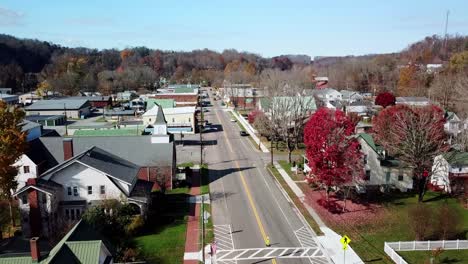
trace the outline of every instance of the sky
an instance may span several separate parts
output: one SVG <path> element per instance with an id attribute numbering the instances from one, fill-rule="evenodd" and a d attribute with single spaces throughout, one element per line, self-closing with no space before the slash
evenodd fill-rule
<path id="1" fill-rule="evenodd" d="M 51 42 L 70 47 L 84 47 L 101 49 L 145 46 L 155 49 L 185 51 L 208 48 L 218 51 L 233 48 L 242 51 L 252 52 L 267 57 L 285 54 L 304 54 L 312 56 L 334 56 L 357 55 L 396 52 L 405 48 L 412 43 L 434 34 L 444 35 L 446 11 L 450 10 L 448 29 L 449 34 L 468 35 L 468 0 L 388 0 L 321 0 L 286 0 L 239 0 L 229 1 L 179 0 L 175 1 L 139 0 L 0 0 L 0 32 L 22 38 L 32 38 Z"/>

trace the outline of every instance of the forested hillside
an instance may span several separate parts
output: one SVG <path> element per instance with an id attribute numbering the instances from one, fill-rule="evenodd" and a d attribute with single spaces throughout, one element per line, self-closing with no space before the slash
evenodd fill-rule
<path id="1" fill-rule="evenodd" d="M 435 97 L 441 86 L 449 80 L 461 85 L 467 70 L 468 60 L 468 37 L 454 36 L 446 39 L 436 36 L 428 37 L 416 43 L 409 45 L 407 49 L 390 54 L 381 54 L 361 56 L 333 57 L 317 57 L 312 63 L 307 55 L 283 55 L 271 58 L 265 58 L 253 53 L 225 50 L 222 53 L 206 49 L 183 52 L 155 50 L 144 47 L 138 47 L 122 50 L 109 49 L 101 50 L 82 48 L 68 48 L 37 40 L 21 39 L 6 35 L 0 35 L 0 86 L 13 88 L 15 93 L 32 90 L 38 88 L 57 91 L 70 95 L 80 91 L 99 91 L 105 94 L 113 93 L 127 89 L 142 89 L 153 90 L 165 83 L 201 83 L 218 86 L 226 79 L 235 82 L 246 82 L 257 83 L 261 72 L 265 69 L 273 69 L 284 71 L 294 68 L 307 68 L 305 72 L 312 76 L 329 76 L 330 87 L 370 92 L 391 91 L 398 95 L 417 96 L 428 96 L 432 90 Z M 426 64 L 444 64 L 443 68 L 437 70 L 437 74 L 426 69 Z"/>

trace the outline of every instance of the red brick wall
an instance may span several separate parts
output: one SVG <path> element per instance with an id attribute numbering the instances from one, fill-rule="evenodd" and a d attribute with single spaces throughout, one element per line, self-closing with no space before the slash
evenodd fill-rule
<path id="1" fill-rule="evenodd" d="M 159 182 L 163 181 L 158 179 L 164 179 L 166 187 L 166 189 L 172 189 L 172 170 L 171 166 L 158 166 L 156 167 L 141 167 L 138 173 L 138 179 L 149 181 L 154 183 L 153 186 L 153 190 L 158 190 L 161 188 L 160 187 L 158 183 Z"/>
<path id="2" fill-rule="evenodd" d="M 64 160 L 67 160 L 73 157 L 74 156 L 73 149 L 73 140 L 70 138 L 63 140 L 63 144 Z"/>

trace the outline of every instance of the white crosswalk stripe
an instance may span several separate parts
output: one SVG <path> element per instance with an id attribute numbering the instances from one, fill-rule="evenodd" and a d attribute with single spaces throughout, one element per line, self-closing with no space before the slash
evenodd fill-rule
<path id="1" fill-rule="evenodd" d="M 217 246 L 217 251 L 222 250 L 234 250 L 234 244 L 232 236 L 232 230 L 230 225 L 214 225 L 214 231 L 215 239 Z M 237 260 L 218 260 L 217 259 L 216 264 L 237 264 Z"/>
<path id="2" fill-rule="evenodd" d="M 303 247 L 317 247 L 317 244 L 313 237 L 315 237 L 314 236 L 307 227 L 304 226 L 299 229 L 295 231 L 295 234 L 298 239 L 300 243 Z"/>

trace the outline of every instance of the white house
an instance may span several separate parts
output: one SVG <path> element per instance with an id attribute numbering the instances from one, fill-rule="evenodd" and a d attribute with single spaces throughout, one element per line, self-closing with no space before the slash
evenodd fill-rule
<path id="1" fill-rule="evenodd" d="M 359 182 L 363 189 L 371 187 L 387 188 L 387 187 L 400 189 L 398 190 L 405 192 L 413 188 L 412 169 L 406 168 L 397 160 L 388 156 L 383 148 L 375 143 L 371 135 L 366 133 L 362 133 L 357 135 L 361 146 L 361 152 L 364 154 L 363 161 L 365 165 L 365 177 L 363 182 Z"/>
<path id="2" fill-rule="evenodd" d="M 468 194 L 468 152 L 459 152 L 453 151 L 435 157 L 434 164 L 432 169 L 431 182 L 433 185 L 437 186 L 447 192 L 463 193 Z"/>
<path id="3" fill-rule="evenodd" d="M 187 107 L 165 108 L 162 109 L 167 123 L 167 128 L 169 133 L 182 133 L 195 134 L 195 118 L 196 106 L 185 106 Z"/>
<path id="4" fill-rule="evenodd" d="M 135 205 L 136 210 L 144 215 L 150 202 L 149 197 L 153 183 L 138 179 L 139 166 L 112 154 L 97 147 L 92 147 L 87 150 L 59 164 L 43 173 L 37 178 L 33 177 L 27 180 L 25 185 L 13 195 L 19 199 L 19 205 L 23 230 L 26 236 L 36 236 L 41 235 L 48 236 L 60 223 L 59 219 L 72 220 L 78 220 L 83 212 L 90 206 L 98 204 L 105 200 L 111 199 L 129 203 Z"/>
<path id="5" fill-rule="evenodd" d="M 453 112 L 446 112 L 446 123 L 444 124 L 444 128 L 445 132 L 451 136 L 455 136 L 463 130 L 463 125 L 460 118 Z"/>
<path id="6" fill-rule="evenodd" d="M 331 88 L 325 88 L 323 89 L 315 89 L 313 93 L 315 97 L 318 101 L 320 101 L 321 105 L 331 109 L 334 109 L 341 108 L 342 94 L 336 90 Z"/>
<path id="7" fill-rule="evenodd" d="M 363 96 L 358 92 L 357 91 L 341 90 L 340 92 L 342 96 L 341 100 L 349 104 L 363 100 Z"/>

